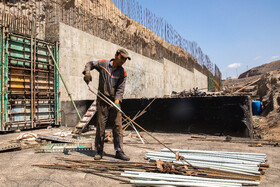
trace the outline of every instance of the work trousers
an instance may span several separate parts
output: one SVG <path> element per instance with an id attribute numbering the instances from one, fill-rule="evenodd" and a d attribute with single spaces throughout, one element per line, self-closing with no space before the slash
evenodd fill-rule
<path id="1" fill-rule="evenodd" d="M 104 142 L 106 125 L 109 124 L 113 126 L 113 133 L 114 149 L 117 151 L 123 151 L 123 142 L 122 121 L 122 117 L 121 112 L 116 109 L 113 107 L 111 107 L 106 103 L 102 100 L 98 98 L 97 101 L 97 122 L 96 131 L 95 144 L 95 148 L 98 152 L 103 151 L 104 146 Z"/>

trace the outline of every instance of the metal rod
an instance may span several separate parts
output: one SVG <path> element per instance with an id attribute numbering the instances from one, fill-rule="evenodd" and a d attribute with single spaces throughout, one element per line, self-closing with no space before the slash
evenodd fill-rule
<path id="1" fill-rule="evenodd" d="M 143 144 L 145 144 L 145 142 L 144 141 L 135 127 L 132 123 L 130 123 L 132 127 L 135 131 Z"/>
<path id="2" fill-rule="evenodd" d="M 33 33 L 33 28 L 31 28 L 31 32 L 30 47 L 30 55 L 31 53 L 30 57 L 31 62 L 29 63 L 31 63 L 30 67 L 31 65 L 30 78 L 31 96 L 31 107 L 30 105 L 31 109 L 31 127 L 34 128 L 34 110 L 33 112 L 34 108 L 34 94 L 33 96 L 34 90 L 34 78 L 33 73 L 34 73 L 33 69 L 34 63 L 34 59 L 33 42 L 33 37 L 34 31 Z"/>
<path id="3" fill-rule="evenodd" d="M 197 181 L 211 181 L 231 183 L 239 183 L 246 184 L 257 185 L 261 183 L 257 181 L 240 180 L 226 179 L 210 178 L 194 176 L 178 175 L 174 174 L 156 173 L 147 172 L 129 171 L 126 171 L 120 175 L 129 174 L 141 176 L 160 176 L 167 180 L 171 179 L 191 179 Z"/>
<path id="4" fill-rule="evenodd" d="M 59 68 L 56 62 L 56 60 L 55 60 L 51 50 L 50 49 L 48 45 L 47 46 L 48 50 L 53 60 L 58 72 L 59 72 L 60 77 L 64 85 L 70 99 L 78 115 L 79 119 L 81 119 L 80 113 L 79 112 L 73 100 L 71 95 L 65 82 L 63 78 Z"/>
<path id="5" fill-rule="evenodd" d="M 184 161 L 190 166 L 192 166 L 188 161 L 181 157 L 180 156 L 179 154 L 175 152 L 166 145 L 156 138 L 146 130 L 131 119 L 119 108 L 109 99 L 103 94 L 104 93 L 98 92 L 102 95 L 97 94 L 95 95 L 101 98 L 101 96 L 105 98 L 108 101 L 118 110 L 123 114 L 125 118 L 126 118 L 141 129 L 154 139 L 160 144 L 167 148 L 168 149 L 172 152 L 177 156 L 179 157 L 177 158 L 183 162 L 184 165 L 184 162 L 182 161 Z M 97 90 L 99 89 L 94 88 Z"/>
<path id="6" fill-rule="evenodd" d="M 242 155 L 257 156 L 262 156 L 266 157 L 266 154 L 262 153 L 256 153 L 240 152 L 231 152 L 215 151 L 210 151 L 194 150 L 189 150 L 179 149 L 175 149 L 173 150 L 178 151 L 182 153 L 186 153 L 190 152 L 197 153 L 212 153 L 210 154 L 217 153 L 231 154 L 236 155 Z M 167 149 L 163 149 L 160 151 L 165 152 L 169 152 L 169 150 Z"/>
<path id="7" fill-rule="evenodd" d="M 217 187 L 217 184 L 210 184 L 207 182 L 203 183 L 191 182 L 176 182 L 160 181 L 154 181 L 138 180 L 131 180 L 130 182 L 134 184 L 137 184 L 143 186 L 159 186 L 163 185 L 180 186 L 185 186 L 202 187 L 206 187 L 204 186 L 211 187 Z M 242 185 L 243 184 L 238 184 L 234 185 L 232 182 L 231 186 L 234 187 L 241 187 Z M 226 185 L 221 186 L 223 187 Z"/>
<path id="8" fill-rule="evenodd" d="M 117 110 L 120 110 L 111 100 L 104 95 L 104 96 L 106 99 L 105 101 L 105 99 L 101 97 L 91 89 L 89 85 L 87 85 L 90 91 L 100 98 L 104 101 L 111 106 L 115 106 L 115 107 L 119 109 Z M 137 130 L 133 124 L 131 124 L 133 128 L 134 129 L 141 140 L 144 145 L 145 143 L 142 139 L 140 135 Z M 100 93 L 101 93 L 99 90 L 97 91 Z"/>
<path id="9" fill-rule="evenodd" d="M 140 113 L 140 111 L 136 114 L 132 120 L 135 120 L 141 116 L 145 113 L 147 108 L 152 104 L 157 97 L 157 96 L 143 109 Z M 123 129 L 126 130 L 126 128 L 132 123 L 130 122 L 128 123 L 127 123 L 125 128 Z"/>

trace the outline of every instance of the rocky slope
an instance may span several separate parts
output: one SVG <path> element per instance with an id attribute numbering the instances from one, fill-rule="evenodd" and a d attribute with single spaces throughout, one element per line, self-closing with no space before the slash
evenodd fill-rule
<path id="1" fill-rule="evenodd" d="M 280 140 L 280 70 L 276 71 L 272 71 L 264 74 L 261 78 L 257 85 L 257 94 L 262 102 L 262 112 L 260 116 L 255 116 L 255 132 L 258 137 L 266 139 L 271 139 Z"/>
<path id="2" fill-rule="evenodd" d="M 262 110 L 261 115 L 253 116 L 254 122 L 254 137 L 259 138 L 274 140 L 280 140 L 280 60 L 269 63 L 256 67 L 255 67 L 241 74 L 238 79 L 230 79 L 223 82 L 225 91 L 230 94 L 247 94 L 251 96 L 253 100 L 260 100 L 262 103 Z M 236 93 L 236 89 L 237 90 L 244 87 L 257 80 L 258 81 L 240 92 Z"/>
<path id="3" fill-rule="evenodd" d="M 268 72 L 280 69 L 280 60 L 276 61 L 274 61 L 267 64 L 264 64 L 260 66 L 256 67 L 253 68 L 239 75 L 238 79 L 247 78 L 245 77 L 250 77 L 258 75 L 261 75 L 267 72 Z"/>

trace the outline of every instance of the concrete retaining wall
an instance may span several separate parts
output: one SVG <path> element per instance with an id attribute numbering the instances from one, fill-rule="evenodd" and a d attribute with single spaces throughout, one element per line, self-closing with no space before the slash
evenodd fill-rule
<path id="1" fill-rule="evenodd" d="M 189 90 L 195 87 L 203 88 L 207 88 L 207 77 L 200 72 L 194 69 L 191 71 L 184 68 L 168 60 L 164 59 L 160 61 L 156 61 L 136 53 L 128 50 L 131 56 L 132 60 L 127 62 L 124 66 L 128 74 L 128 78 L 124 98 L 160 97 L 168 95 L 173 91 Z M 87 87 L 83 80 L 82 72 L 86 63 L 87 62 L 94 59 L 109 59 L 113 58 L 116 50 L 121 47 L 89 34 L 64 24 L 60 22 L 58 32 L 60 44 L 60 66 L 62 74 L 74 100 L 78 102 L 86 100 L 92 100 L 96 98 L 92 93 L 88 91 Z M 77 123 L 77 117 L 74 110 L 66 103 L 70 101 L 65 89 L 61 83 L 61 97 L 63 114 L 62 119 L 62 123 Z M 98 71 L 92 71 L 93 79 L 93 83 L 90 83 L 96 88 L 98 84 Z M 82 107 L 78 109 L 84 112 L 85 108 Z M 73 124 L 69 124 L 68 125 L 73 126 Z"/>
<path id="2" fill-rule="evenodd" d="M 133 60 L 127 61 L 124 66 L 128 74 L 128 77 L 126 91 L 124 97 L 129 98 L 153 97 L 157 95 L 157 96 L 161 97 L 174 91 L 181 91 L 185 89 L 191 89 L 194 87 L 207 88 L 207 77 L 194 69 L 190 71 L 168 60 L 164 59 L 161 62 L 153 60 L 133 52 L 129 51 Z M 113 58 L 116 50 L 121 47 L 79 30 L 61 23 L 60 22 L 59 29 L 60 51 L 60 65 L 61 71 L 65 79 L 69 86 L 70 91 L 74 100 L 81 100 L 92 99 L 96 98 L 87 90 L 87 87 L 83 80 L 82 72 L 86 63 L 87 62 L 93 59 L 108 59 Z M 93 79 L 94 79 L 93 83 L 97 88 L 98 78 L 98 71 L 92 71 Z M 65 101 L 69 100 L 65 90 L 62 85 L 61 100 Z"/>

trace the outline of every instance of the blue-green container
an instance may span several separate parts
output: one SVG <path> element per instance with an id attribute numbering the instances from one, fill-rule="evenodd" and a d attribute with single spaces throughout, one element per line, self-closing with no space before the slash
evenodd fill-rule
<path id="1" fill-rule="evenodd" d="M 253 115 L 260 115 L 262 111 L 261 101 L 252 101 L 252 109 Z"/>

